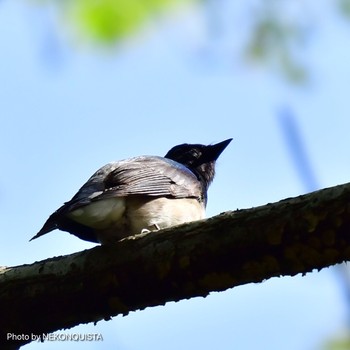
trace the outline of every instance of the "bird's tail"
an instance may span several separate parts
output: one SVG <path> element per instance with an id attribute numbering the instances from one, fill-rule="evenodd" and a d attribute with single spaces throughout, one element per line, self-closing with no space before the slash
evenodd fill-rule
<path id="1" fill-rule="evenodd" d="M 37 234 L 30 239 L 29 241 L 31 241 L 43 235 L 48 233 L 57 228 L 57 222 L 55 217 L 55 213 L 51 215 Z"/>

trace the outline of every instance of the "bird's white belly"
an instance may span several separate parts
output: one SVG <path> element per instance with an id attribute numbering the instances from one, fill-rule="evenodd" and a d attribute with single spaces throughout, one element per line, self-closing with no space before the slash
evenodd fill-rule
<path id="1" fill-rule="evenodd" d="M 131 196 L 132 197 L 124 197 L 110 198 L 94 202 L 73 211 L 68 216 L 76 222 L 95 229 L 96 236 L 101 243 L 108 243 L 117 241 L 128 236 L 138 234 L 145 230 L 153 231 L 204 218 L 205 216 L 205 210 L 203 204 L 194 198 L 174 199 Z"/>
<path id="2" fill-rule="evenodd" d="M 127 217 L 133 232 L 138 233 L 145 229 L 152 230 L 165 228 L 177 225 L 183 223 L 205 218 L 205 210 L 203 205 L 193 198 L 174 199 L 168 198 L 156 198 L 151 200 L 142 198 L 128 198 L 127 205 Z"/>

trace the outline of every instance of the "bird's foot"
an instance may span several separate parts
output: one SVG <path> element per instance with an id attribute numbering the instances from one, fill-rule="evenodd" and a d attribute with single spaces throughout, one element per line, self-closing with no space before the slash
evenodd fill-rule
<path id="1" fill-rule="evenodd" d="M 144 228 L 141 230 L 141 234 L 145 234 L 153 231 L 157 231 L 160 230 L 160 226 L 159 228 L 158 224 L 154 224 L 152 225 L 155 229 L 154 230 L 150 230 L 146 228 Z"/>
<path id="2" fill-rule="evenodd" d="M 121 240 L 132 240 L 136 239 L 141 238 L 146 235 L 153 231 L 157 231 L 160 230 L 160 227 L 156 224 L 151 225 L 154 226 L 155 229 L 154 230 L 150 230 L 146 228 L 143 228 L 139 234 L 134 234 L 136 235 L 129 236 Z"/>
<path id="3" fill-rule="evenodd" d="M 139 235 L 143 235 L 148 233 L 151 232 L 151 231 L 145 228 L 143 229 L 142 229 L 140 234 L 136 235 L 138 236 Z"/>

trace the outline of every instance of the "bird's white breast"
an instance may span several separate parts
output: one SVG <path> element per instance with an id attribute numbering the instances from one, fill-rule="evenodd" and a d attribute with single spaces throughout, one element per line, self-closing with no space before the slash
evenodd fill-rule
<path id="1" fill-rule="evenodd" d="M 204 205 L 194 198 L 185 198 L 177 199 L 153 197 L 133 196 L 128 197 L 118 197 L 99 200 L 77 209 L 68 214 L 71 219 L 79 223 L 94 229 L 97 239 L 102 243 L 108 243 L 115 242 L 125 237 L 141 233 L 144 230 L 153 231 L 204 218 L 205 216 L 205 210 Z"/>

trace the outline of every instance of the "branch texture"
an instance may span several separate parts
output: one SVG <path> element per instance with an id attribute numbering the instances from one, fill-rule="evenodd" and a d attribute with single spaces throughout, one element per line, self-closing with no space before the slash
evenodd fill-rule
<path id="1" fill-rule="evenodd" d="M 100 246 L 74 254 L 45 260 L 29 265 L 0 269 L 0 349 L 15 349 L 28 341 L 10 342 L 6 341 L 7 334 L 42 334 L 84 323 L 93 322 L 153 306 L 198 296 L 206 296 L 212 291 L 220 291 L 247 283 L 258 282 L 274 276 L 291 275 L 308 272 L 348 260 L 350 256 L 350 183 L 251 209 L 227 212 L 211 218 L 144 235 L 130 237 L 110 246 Z"/>

